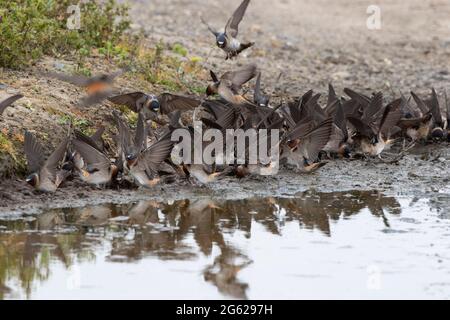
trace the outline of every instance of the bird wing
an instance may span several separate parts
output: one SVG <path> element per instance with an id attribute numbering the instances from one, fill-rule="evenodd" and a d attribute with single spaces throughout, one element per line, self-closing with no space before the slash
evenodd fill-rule
<path id="1" fill-rule="evenodd" d="M 24 97 L 22 94 L 19 94 L 12 96 L 1 102 L 0 103 L 0 115 L 3 114 L 4 110 L 18 100 Z"/>
<path id="2" fill-rule="evenodd" d="M 339 99 L 332 84 L 330 82 L 329 87 L 329 89 L 327 105 L 325 109 L 326 113 L 330 116 L 334 115 L 334 113 L 336 110 L 336 104 L 339 100 Z"/>
<path id="3" fill-rule="evenodd" d="M 214 83 L 218 83 L 220 81 L 218 77 L 214 71 L 210 70 L 210 74 L 211 78 L 212 79 Z"/>
<path id="4" fill-rule="evenodd" d="M 218 37 L 220 34 L 217 30 L 212 27 L 205 21 L 203 17 L 200 17 L 201 21 L 215 37 Z"/>
<path id="5" fill-rule="evenodd" d="M 344 91 L 350 98 L 356 101 L 361 104 L 364 108 L 370 105 L 371 99 L 365 95 L 360 93 L 358 93 L 351 89 L 347 88 L 345 88 Z"/>
<path id="6" fill-rule="evenodd" d="M 148 170 L 153 171 L 157 171 L 159 165 L 167 159 L 170 155 L 172 151 L 174 144 L 171 140 L 170 134 L 165 136 L 165 137 L 155 143 L 145 151 L 141 153 L 138 159 L 137 165 L 140 169 L 148 171 Z"/>
<path id="7" fill-rule="evenodd" d="M 176 110 L 183 111 L 193 110 L 199 106 L 201 102 L 196 98 L 189 97 L 185 96 L 181 96 L 168 93 L 163 93 L 158 97 L 161 107 L 161 114 L 169 114 Z"/>
<path id="8" fill-rule="evenodd" d="M 96 141 L 92 138 L 86 135 L 80 131 L 78 130 L 74 130 L 74 132 L 76 139 L 81 141 L 89 145 L 99 151 L 102 152 L 102 150 L 100 150 L 99 146 Z"/>
<path id="9" fill-rule="evenodd" d="M 381 121 L 380 126 L 379 132 L 386 137 L 390 136 L 394 127 L 397 126 L 402 116 L 402 110 L 401 108 L 403 104 L 403 99 L 397 99 L 386 107 Z"/>
<path id="10" fill-rule="evenodd" d="M 105 127 L 104 126 L 100 126 L 97 130 L 90 138 L 99 146 L 103 144 L 103 140 L 102 137 L 105 131 Z"/>
<path id="11" fill-rule="evenodd" d="M 138 102 L 148 97 L 146 93 L 140 92 L 133 92 L 135 93 L 131 93 L 115 96 L 107 99 L 110 101 L 115 104 L 120 105 L 124 105 L 126 106 L 135 112 L 140 112 L 141 107 Z"/>
<path id="12" fill-rule="evenodd" d="M 332 133 L 333 121 L 331 117 L 320 124 L 306 135 L 301 141 L 299 145 L 300 151 L 305 158 L 310 161 L 316 161 L 320 152 L 326 145 L 329 141 Z"/>
<path id="13" fill-rule="evenodd" d="M 341 131 L 343 135 L 343 141 L 347 141 L 349 137 L 347 125 L 347 121 L 345 113 L 341 102 L 338 100 L 334 121 L 336 125 Z"/>
<path id="14" fill-rule="evenodd" d="M 135 137 L 135 146 L 139 153 L 143 150 L 146 149 L 147 139 L 147 130 L 145 121 L 143 113 L 139 113 Z"/>
<path id="15" fill-rule="evenodd" d="M 221 79 L 221 81 L 226 81 L 230 83 L 231 85 L 231 89 L 236 93 L 240 90 L 243 85 L 252 79 L 257 75 L 257 67 L 254 63 L 249 65 L 245 66 L 237 70 L 228 72 L 223 75 Z"/>
<path id="16" fill-rule="evenodd" d="M 44 154 L 44 150 L 41 144 L 37 140 L 35 136 L 26 130 L 25 135 L 24 150 L 27 160 L 29 172 L 34 173 L 38 172 L 43 166 L 45 162 Z"/>
<path id="17" fill-rule="evenodd" d="M 217 119 L 221 117 L 229 108 L 229 106 L 219 101 L 215 100 L 205 100 L 207 101 L 203 101 L 202 106 L 206 108 L 207 111 Z"/>
<path id="18" fill-rule="evenodd" d="M 364 107 L 364 113 L 362 118 L 364 122 L 369 123 L 376 121 L 377 115 L 382 109 L 383 107 L 383 93 L 381 92 L 377 92 L 370 101 L 369 105 L 366 107 Z"/>
<path id="19" fill-rule="evenodd" d="M 434 88 L 432 90 L 432 96 L 430 108 L 430 111 L 432 114 L 435 122 L 438 126 L 443 127 L 443 120 L 439 102 L 437 94 Z"/>
<path id="20" fill-rule="evenodd" d="M 413 98 L 416 103 L 422 114 L 422 116 L 426 115 L 429 111 L 429 109 L 424 101 L 413 92 L 411 90 L 411 94 Z"/>
<path id="21" fill-rule="evenodd" d="M 90 78 L 80 75 L 71 75 L 63 73 L 53 72 L 46 72 L 48 73 L 44 73 L 44 76 L 56 79 L 62 81 L 70 83 L 77 86 L 83 87 L 87 87 L 90 83 Z"/>
<path id="22" fill-rule="evenodd" d="M 364 122 L 364 121 L 354 116 L 348 116 L 347 118 L 350 123 L 354 126 L 356 131 L 360 134 L 366 137 L 372 137 L 376 134 L 375 133 L 372 127 Z"/>
<path id="23" fill-rule="evenodd" d="M 244 0 L 236 10 L 233 14 L 232 16 L 229 20 L 225 28 L 225 33 L 230 36 L 234 38 L 237 37 L 239 25 L 243 18 L 250 2 L 250 0 Z"/>
<path id="24" fill-rule="evenodd" d="M 55 177 L 56 178 L 58 166 L 64 158 L 67 151 L 68 145 L 70 140 L 69 138 L 65 138 L 45 162 L 43 166 L 43 169 L 47 171 L 46 172 L 50 174 L 54 181 Z"/>
<path id="25" fill-rule="evenodd" d="M 254 95 L 254 102 L 259 105 L 265 98 L 261 90 L 261 72 L 259 72 L 256 81 Z"/>
<path id="26" fill-rule="evenodd" d="M 87 167 L 93 168 L 97 169 L 101 171 L 102 170 L 109 169 L 110 165 L 111 165 L 110 160 L 107 156 L 93 147 L 86 143 L 80 140 L 76 139 L 72 141 L 72 143 L 75 149 L 81 156 L 86 163 Z"/>
<path id="27" fill-rule="evenodd" d="M 105 81 L 109 83 L 111 83 L 118 77 L 119 77 L 124 74 L 127 70 L 121 69 L 113 73 L 106 75 L 105 76 Z"/>

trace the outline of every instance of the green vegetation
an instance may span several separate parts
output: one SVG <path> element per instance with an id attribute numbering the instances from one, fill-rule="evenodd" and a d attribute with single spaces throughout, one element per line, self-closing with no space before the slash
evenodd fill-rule
<path id="1" fill-rule="evenodd" d="M 190 82 L 186 75 L 199 73 L 201 69 L 198 64 L 203 60 L 196 56 L 188 57 L 189 53 L 187 49 L 179 43 L 169 46 L 161 42 L 150 48 L 143 45 L 145 39 L 143 34 L 129 34 L 130 23 L 128 7 L 113 0 L 100 1 L 90 0 L 80 2 L 79 29 L 71 29 L 70 26 L 77 28 L 76 11 L 68 9 L 73 9 L 73 0 L 0 0 L 0 44 L 0 67 L 12 69 L 22 69 L 34 63 L 44 55 L 59 57 L 64 56 L 77 62 L 74 72 L 87 76 L 91 76 L 92 72 L 86 62 L 92 57 L 100 57 L 111 61 L 121 67 L 129 67 L 140 79 L 163 87 L 167 90 L 176 91 L 187 89 L 194 93 L 199 91 L 190 89 Z"/>
<path id="2" fill-rule="evenodd" d="M 8 172 L 15 172 L 20 175 L 26 172 L 26 163 L 25 159 L 22 154 L 18 151 L 23 143 L 23 136 L 19 136 L 17 135 L 11 138 L 7 134 L 6 132 L 0 132 L 0 163 L 7 168 L 11 170 L 1 170 L 0 175 L 4 174 Z"/>
<path id="3" fill-rule="evenodd" d="M 0 0 L 0 69 L 22 70 L 34 65 L 44 57 L 50 57 L 54 60 L 66 60 L 69 68 L 63 71 L 89 76 L 97 74 L 96 65 L 105 62 L 111 69 L 122 68 L 129 70 L 124 76 L 138 90 L 148 91 L 203 94 L 205 90 L 202 81 L 204 71 L 201 64 L 202 58 L 190 55 L 189 50 L 179 43 L 169 44 L 163 42 L 149 43 L 143 32 L 130 32 L 129 8 L 115 0 Z M 23 141 L 10 132 L 0 133 L 0 175 L 22 174 L 26 173 L 26 164 L 23 154 Z M 78 113 L 74 110 L 68 111 L 51 104 L 43 104 L 40 108 L 53 117 L 58 125 L 65 126 L 69 124 L 86 134 L 92 134 L 95 130 L 88 114 Z M 72 20 L 77 9 L 71 11 L 78 2 L 80 13 L 80 28 L 68 29 L 68 23 L 77 22 Z M 137 115 L 126 108 L 120 108 L 131 125 L 137 124 Z M 22 106 L 34 112 L 35 106 L 30 101 L 23 102 Z M 35 84 L 29 89 L 36 94 L 42 94 L 40 85 Z M 50 139 L 47 132 L 40 132 L 40 137 L 46 141 Z"/>
<path id="4" fill-rule="evenodd" d="M 188 55 L 188 50 L 180 44 L 178 43 L 177 43 L 173 45 L 172 50 L 173 52 L 182 56 L 185 57 Z"/>
<path id="5" fill-rule="evenodd" d="M 125 5 L 117 4 L 115 0 L 109 0 L 102 2 L 91 0 L 87 0 L 79 4 L 80 19 L 77 19 L 77 12 L 68 10 L 74 2 L 69 0 L 0 0 L 0 44 L 0 67 L 11 68 L 22 68 L 31 64 L 45 54 L 56 56 L 64 54 L 75 54 L 81 57 L 89 55 L 92 50 L 104 48 L 107 52 L 119 42 L 124 34 L 129 28 L 128 9 Z M 68 29 L 68 21 L 76 28 Z M 76 21 L 80 22 L 78 31 Z"/>
<path id="6" fill-rule="evenodd" d="M 72 124 L 73 128 L 77 129 L 84 133 L 89 135 L 89 130 L 91 129 L 92 125 L 88 120 L 78 117 L 70 115 L 64 115 L 60 117 L 59 121 L 58 121 L 60 125 L 68 126 Z"/>

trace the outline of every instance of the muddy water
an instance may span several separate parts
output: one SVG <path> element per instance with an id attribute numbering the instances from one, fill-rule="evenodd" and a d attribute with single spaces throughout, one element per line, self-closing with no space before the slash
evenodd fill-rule
<path id="1" fill-rule="evenodd" d="M 145 201 L 120 206 L 110 205 L 72 209 L 52 210 L 39 215 L 0 216 L 0 298 L 7 299 L 27 298 L 31 299 L 48 298 L 52 299 L 99 298 L 219 299 L 226 298 L 250 299 L 315 298 L 450 298 L 450 221 L 438 204 L 426 199 L 386 196 L 377 192 L 317 193 L 310 191 L 291 198 L 260 198 L 232 201 L 217 201 L 207 198 L 164 203 Z"/>

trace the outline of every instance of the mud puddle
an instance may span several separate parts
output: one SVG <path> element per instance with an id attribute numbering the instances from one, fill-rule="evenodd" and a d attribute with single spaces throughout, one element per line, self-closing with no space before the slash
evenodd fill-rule
<path id="1" fill-rule="evenodd" d="M 449 242 L 450 222 L 441 202 L 424 198 L 392 197 L 375 191 L 326 193 L 309 191 L 287 198 L 253 198 L 245 200 L 214 200 L 209 197 L 169 202 L 143 201 L 122 205 L 104 205 L 80 208 L 49 210 L 42 214 L 1 215 L 0 220 L 0 298 L 59 299 L 131 298 L 144 299 L 270 299 L 329 298 L 333 299 L 364 298 L 450 298 Z"/>

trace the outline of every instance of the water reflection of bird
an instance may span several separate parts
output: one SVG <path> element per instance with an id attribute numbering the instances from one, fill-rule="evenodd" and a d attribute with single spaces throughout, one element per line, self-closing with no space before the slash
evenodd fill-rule
<path id="1" fill-rule="evenodd" d="M 73 210 L 77 213 L 74 214 L 77 216 L 76 220 L 76 224 L 88 227 L 93 227 L 107 225 L 109 220 L 112 216 L 112 207 L 109 205 L 103 205 L 101 206 L 94 206 L 76 209 Z"/>
<path id="2" fill-rule="evenodd" d="M 220 207 L 218 207 L 215 201 L 209 198 L 201 199 L 195 200 L 189 203 L 184 212 L 183 219 L 181 221 L 180 226 L 181 230 L 192 230 L 193 228 L 194 237 L 201 251 L 206 255 L 210 255 L 211 253 L 214 240 L 214 233 L 217 221 L 216 218 L 216 213 Z"/>
<path id="3" fill-rule="evenodd" d="M 158 208 L 161 206 L 157 202 L 153 201 L 139 201 L 127 209 L 127 213 L 129 218 L 129 224 L 134 225 L 138 225 L 142 226 L 148 223 L 158 223 Z"/>
<path id="4" fill-rule="evenodd" d="M 71 232 L 66 235 L 52 235 L 50 230 L 62 226 L 80 227 L 80 230 L 108 230 L 108 225 L 112 226 L 114 234 L 111 241 L 108 232 L 103 233 L 111 243 L 110 256 L 120 256 L 127 257 L 126 261 L 137 261 L 151 255 L 161 260 L 176 260 L 181 261 L 195 259 L 200 253 L 206 256 L 212 255 L 214 247 L 220 251 L 212 263 L 204 267 L 203 276 L 206 281 L 215 286 L 223 294 L 234 298 L 243 299 L 247 297 L 248 284 L 238 279 L 239 272 L 251 265 L 251 257 L 228 240 L 229 234 L 240 231 L 250 238 L 253 224 L 263 225 L 267 232 L 276 235 L 283 235 L 283 225 L 279 220 L 289 223 L 298 222 L 302 229 L 317 230 L 328 236 L 332 236 L 330 225 L 342 219 L 368 211 L 389 226 L 388 215 L 396 215 L 401 213 L 401 207 L 396 198 L 386 196 L 377 192 L 363 191 L 331 193 L 318 193 L 314 191 L 299 193 L 293 198 L 259 198 L 231 201 L 217 200 L 207 197 L 195 200 L 185 200 L 166 203 L 151 201 L 142 201 L 129 205 L 115 206 L 111 205 L 93 206 L 85 208 L 57 210 L 45 213 L 32 222 L 23 222 L 27 229 L 45 230 L 46 234 L 32 233 L 25 233 L 0 234 L 0 257 L 5 250 L 12 261 L 16 255 L 23 261 L 10 267 L 16 269 L 30 268 L 34 274 L 31 278 L 23 279 L 24 287 L 27 291 L 36 279 L 46 279 L 50 270 L 49 263 L 38 262 L 44 249 L 50 254 L 49 259 L 54 257 L 69 267 L 72 262 L 69 253 L 74 253 L 86 260 L 94 255 L 88 243 L 98 244 L 99 238 L 86 237 L 84 232 Z M 128 220 L 123 224 L 112 222 L 111 217 L 128 216 Z M 131 227 L 136 231 L 132 239 L 128 239 L 125 231 Z M 197 246 L 191 245 L 192 238 Z M 19 230 L 26 229 L 18 225 Z M 5 285 L 0 279 L 0 286 Z"/>
<path id="5" fill-rule="evenodd" d="M 251 261 L 246 257 L 233 248 L 229 248 L 221 246 L 221 254 L 215 259 L 213 264 L 204 270 L 204 277 L 206 281 L 210 282 L 215 286 L 216 286 L 221 293 L 236 299 L 247 299 L 247 292 L 249 285 L 241 281 L 237 277 L 239 272 L 251 264 Z M 241 258 L 243 262 L 237 262 Z"/>

